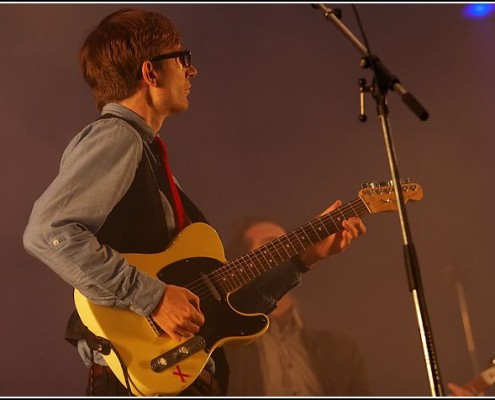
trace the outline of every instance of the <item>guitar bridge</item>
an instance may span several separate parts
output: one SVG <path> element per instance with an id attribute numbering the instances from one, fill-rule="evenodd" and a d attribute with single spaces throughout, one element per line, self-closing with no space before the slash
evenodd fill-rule
<path id="1" fill-rule="evenodd" d="M 202 350 L 206 348 L 206 342 L 204 338 L 200 336 L 195 336 L 185 342 L 158 356 L 151 360 L 150 364 L 151 368 L 154 372 L 161 372 L 173 365 Z"/>

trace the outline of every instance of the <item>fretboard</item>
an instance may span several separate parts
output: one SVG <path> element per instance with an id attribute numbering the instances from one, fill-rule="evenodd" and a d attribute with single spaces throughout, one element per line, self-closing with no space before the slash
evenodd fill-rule
<path id="1" fill-rule="evenodd" d="M 354 216 L 363 217 L 370 212 L 362 199 L 358 198 L 334 210 L 318 217 L 306 224 L 230 262 L 213 272 L 213 280 L 222 287 L 226 293 L 232 293 L 276 266 L 283 263 L 329 236 L 343 229 L 341 224 L 344 220 Z"/>

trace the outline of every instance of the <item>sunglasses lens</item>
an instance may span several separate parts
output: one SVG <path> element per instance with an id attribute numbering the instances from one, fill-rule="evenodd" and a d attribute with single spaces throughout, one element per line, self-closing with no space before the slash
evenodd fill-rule
<path id="1" fill-rule="evenodd" d="M 187 68 L 191 66 L 191 55 L 189 54 L 185 54 L 181 56 L 180 59 L 181 62 L 184 67 Z"/>

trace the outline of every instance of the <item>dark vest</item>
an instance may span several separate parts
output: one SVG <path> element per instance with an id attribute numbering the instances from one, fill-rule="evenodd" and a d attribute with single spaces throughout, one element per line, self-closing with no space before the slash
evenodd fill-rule
<path id="1" fill-rule="evenodd" d="M 171 203 L 170 191 L 163 167 L 158 161 L 160 156 L 154 153 L 153 149 L 143 141 L 143 154 L 136 171 L 134 179 L 125 195 L 115 206 L 110 213 L 101 228 L 95 234 L 100 243 L 107 245 L 122 253 L 155 253 L 164 251 L 174 237 L 167 230 L 164 211 L 161 200 L 159 190 L 166 195 Z M 78 340 L 90 334 L 82 322 L 77 312 L 76 310 L 70 316 L 65 335 L 65 339 L 76 346 Z M 212 356 L 216 365 L 216 376 L 222 387 L 226 392 L 229 371 L 223 350 L 218 348 Z M 186 214 L 191 222 L 208 222 L 203 214 L 179 187 L 179 191 Z M 124 120 L 137 130 L 139 130 L 132 121 Z M 113 115 L 106 114 L 100 118 L 117 117 Z"/>

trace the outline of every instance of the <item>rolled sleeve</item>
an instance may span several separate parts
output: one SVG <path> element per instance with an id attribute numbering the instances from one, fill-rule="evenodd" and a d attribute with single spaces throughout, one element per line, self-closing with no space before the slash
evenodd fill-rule
<path id="1" fill-rule="evenodd" d="M 146 315 L 150 314 L 162 296 L 165 284 L 156 278 L 150 276 L 129 264 L 122 254 L 99 242 L 95 235 L 113 208 L 125 194 L 133 181 L 135 172 L 143 153 L 143 143 L 138 133 L 121 120 L 109 119 L 97 121 L 90 125 L 77 135 L 68 146 L 63 155 L 58 175 L 40 198 L 36 201 L 23 236 L 23 243 L 26 251 L 44 263 L 71 285 L 96 304 L 127 308 L 139 314 Z"/>

